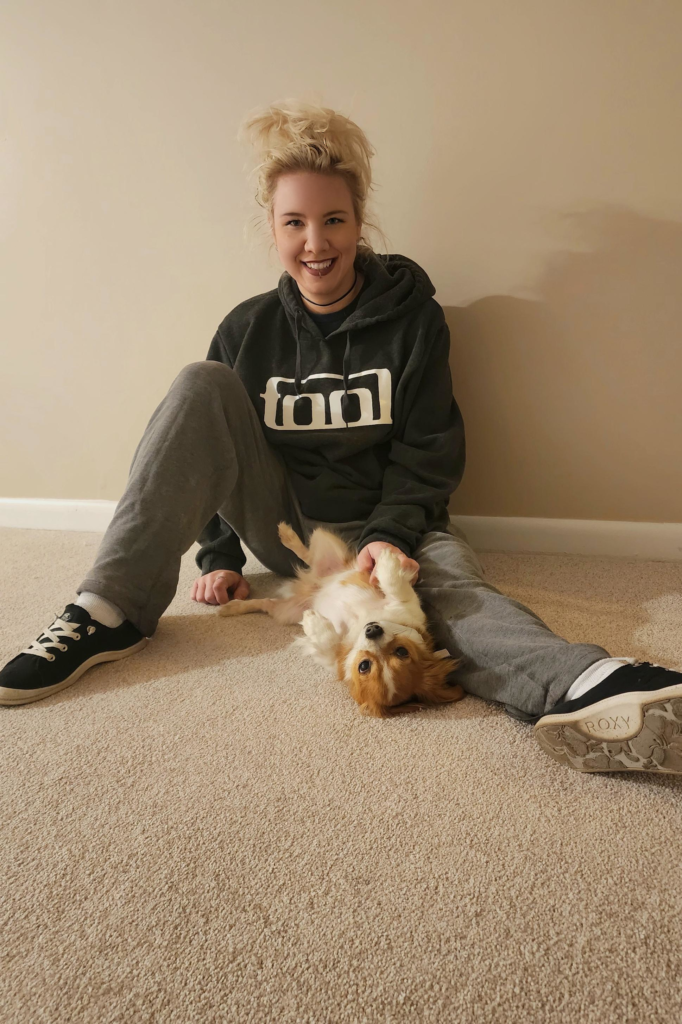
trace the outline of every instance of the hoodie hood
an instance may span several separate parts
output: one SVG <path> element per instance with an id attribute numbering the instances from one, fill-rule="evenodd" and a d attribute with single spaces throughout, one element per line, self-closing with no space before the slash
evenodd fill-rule
<path id="1" fill-rule="evenodd" d="M 358 306 L 345 323 L 337 330 L 343 331 L 368 326 L 383 321 L 401 317 L 435 295 L 435 289 L 425 270 L 410 258 L 396 254 L 378 254 L 371 252 L 362 252 L 357 255 L 354 263 L 355 269 L 363 274 L 367 283 L 359 297 Z M 307 313 L 300 298 L 299 286 L 286 270 L 280 277 L 277 290 L 293 330 L 296 331 L 297 314 Z M 306 317 L 307 322 L 312 325 L 312 321 Z"/>
<path id="2" fill-rule="evenodd" d="M 346 343 L 343 360 L 344 404 L 347 404 L 349 362 L 352 331 L 371 326 L 380 322 L 399 318 L 426 302 L 435 295 L 435 289 L 426 271 L 413 260 L 398 254 L 378 254 L 370 251 L 357 254 L 353 267 L 365 276 L 365 284 L 358 298 L 357 306 L 344 323 L 324 339 L 313 320 L 309 317 L 301 299 L 298 284 L 286 270 L 280 277 L 277 290 L 296 341 L 295 391 L 297 395 L 304 393 L 303 380 L 302 337 L 316 345 L 325 344 L 345 333 Z"/>

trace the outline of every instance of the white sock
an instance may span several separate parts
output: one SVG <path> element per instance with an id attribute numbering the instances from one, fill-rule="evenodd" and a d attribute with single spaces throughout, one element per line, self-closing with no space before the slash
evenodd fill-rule
<path id="1" fill-rule="evenodd" d="M 127 618 L 120 608 L 105 598 L 90 592 L 82 592 L 77 598 L 75 604 L 86 609 L 93 619 L 110 628 L 116 628 Z"/>
<path id="2" fill-rule="evenodd" d="M 571 700 L 581 696 L 603 680 L 614 671 L 624 664 L 635 664 L 636 658 L 615 658 L 609 657 L 598 661 L 589 666 L 573 683 L 561 701 Z"/>

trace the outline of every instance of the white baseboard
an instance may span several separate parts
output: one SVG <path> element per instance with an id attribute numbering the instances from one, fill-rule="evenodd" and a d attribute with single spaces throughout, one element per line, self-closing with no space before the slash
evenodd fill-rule
<path id="1" fill-rule="evenodd" d="M 478 551 L 562 553 L 597 556 L 611 556 L 650 560 L 673 561 L 682 560 L 682 523 L 658 523 L 590 520 L 467 516 L 452 516 L 453 521 L 461 527 L 473 548 Z"/>
<path id="2" fill-rule="evenodd" d="M 670 561 L 682 560 L 682 523 L 653 523 L 587 520 L 462 516 L 454 515 L 451 519 L 461 527 L 473 548 L 478 551 L 560 553 Z M 0 527 L 102 532 L 107 528 L 116 508 L 115 501 L 93 500 L 0 498 Z"/>
<path id="3" fill-rule="evenodd" d="M 71 531 L 105 532 L 112 518 L 117 504 L 113 501 L 100 500 L 0 498 L 0 527 L 39 529 Z"/>

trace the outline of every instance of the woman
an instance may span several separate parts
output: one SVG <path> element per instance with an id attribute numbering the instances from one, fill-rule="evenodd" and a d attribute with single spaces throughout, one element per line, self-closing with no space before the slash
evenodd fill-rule
<path id="1" fill-rule="evenodd" d="M 295 104 L 270 108 L 246 121 L 245 129 L 260 151 L 257 195 L 284 270 L 277 288 L 243 301 L 220 323 L 205 361 L 185 366 L 154 413 L 135 453 L 127 486 L 90 572 L 61 616 L 0 672 L 0 701 L 7 704 L 30 703 L 71 684 L 94 663 L 125 657 L 144 647 L 176 591 L 181 558 L 198 537 L 201 575 L 191 588 L 194 601 L 217 604 L 249 595 L 241 540 L 271 571 L 292 576 L 296 559 L 278 540 L 276 524 L 285 519 L 306 539 L 315 525 L 329 525 L 358 547 L 361 566 L 371 571 L 381 548 L 392 547 L 417 580 L 416 585 L 439 644 L 466 658 L 457 676 L 466 691 L 504 704 L 510 716 L 534 723 L 542 746 L 557 760 L 583 770 L 682 770 L 678 723 L 682 715 L 682 674 L 625 658 L 613 658 L 598 645 L 570 643 L 553 633 L 532 611 L 485 582 L 479 561 L 461 531 L 449 522 L 447 502 L 463 476 L 465 457 L 464 428 L 449 374 L 449 330 L 427 273 L 406 256 L 375 254 L 362 234 L 371 176 L 371 145 L 356 124 L 332 110 Z M 645 750 L 652 723 L 667 723 Z M 597 704 L 596 726 L 589 718 Z"/>

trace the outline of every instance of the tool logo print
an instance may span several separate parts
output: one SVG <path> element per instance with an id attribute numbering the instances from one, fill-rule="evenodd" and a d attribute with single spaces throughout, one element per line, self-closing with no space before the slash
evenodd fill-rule
<path id="1" fill-rule="evenodd" d="M 265 402 L 264 423 L 267 427 L 280 430 L 316 430 L 333 428 L 391 424 L 391 374 L 387 368 L 379 368 L 349 374 L 349 382 L 355 379 L 357 386 L 349 387 L 347 408 L 342 411 L 342 401 L 344 397 L 343 377 L 339 374 L 313 374 L 301 381 L 305 392 L 296 396 L 294 378 L 270 377 L 261 396 Z"/>

